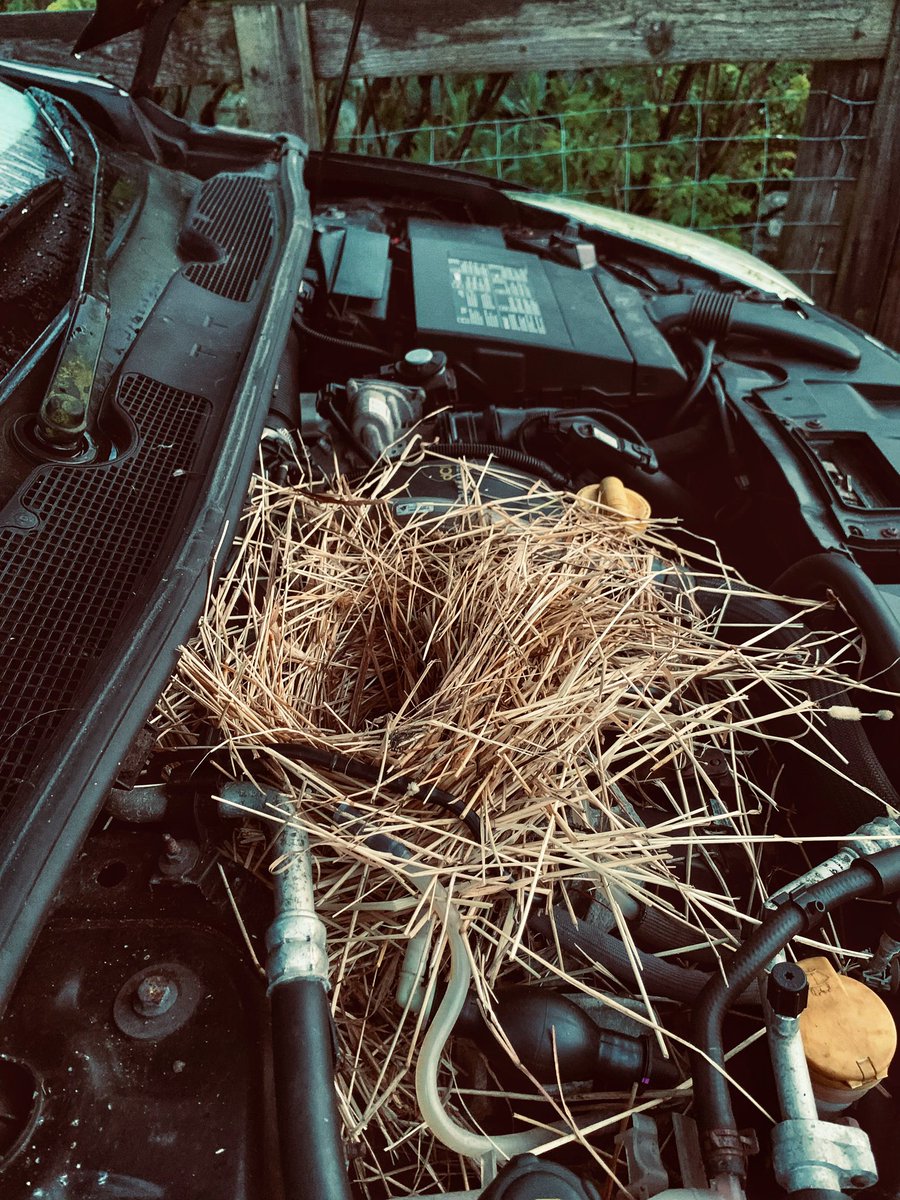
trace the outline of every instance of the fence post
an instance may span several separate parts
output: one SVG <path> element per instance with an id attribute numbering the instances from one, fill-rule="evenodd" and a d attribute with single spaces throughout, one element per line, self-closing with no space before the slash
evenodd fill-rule
<path id="1" fill-rule="evenodd" d="M 251 125 L 266 131 L 287 131 L 298 133 L 313 148 L 319 148 L 320 137 L 315 75 L 311 51 L 307 3 L 238 3 L 231 8 L 245 95 L 247 100 Z"/>
<path id="2" fill-rule="evenodd" d="M 900 4 L 899 0 L 894 7 L 892 27 L 861 169 L 856 187 L 847 233 L 843 242 L 831 306 L 833 310 L 892 345 L 900 345 L 900 298 L 896 294 L 900 281 L 900 138 L 896 135 L 900 122 Z"/>
<path id="3" fill-rule="evenodd" d="M 819 303 L 827 307 L 831 302 L 843 236 L 853 201 L 854 182 L 859 173 L 872 111 L 882 73 L 881 59 L 815 63 L 810 80 L 811 90 L 784 217 L 785 223 L 778 244 L 778 266 Z"/>

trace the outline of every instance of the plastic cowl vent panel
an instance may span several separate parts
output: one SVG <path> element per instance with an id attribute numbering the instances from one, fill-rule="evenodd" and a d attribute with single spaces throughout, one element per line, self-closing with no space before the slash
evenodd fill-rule
<path id="1" fill-rule="evenodd" d="M 221 174 L 203 184 L 197 203 L 196 215 L 203 223 L 203 234 L 221 250 L 222 256 L 217 262 L 192 262 L 183 271 L 188 279 L 207 290 L 223 297 L 241 302 L 247 302 L 271 252 L 274 233 L 274 219 L 271 196 L 264 178 L 250 175 Z"/>
<path id="2" fill-rule="evenodd" d="M 177 510 L 210 411 L 208 401 L 133 373 L 122 380 L 117 399 L 137 427 L 140 442 L 130 457 L 91 466 L 55 466 L 42 468 L 22 497 L 22 506 L 39 517 L 40 525 L 30 533 L 0 528 L 0 818 L 5 814 L 16 791 L 52 744 L 53 734 L 71 710 L 80 685 L 115 637 L 124 611 L 140 591 L 140 580 L 175 530 Z"/>

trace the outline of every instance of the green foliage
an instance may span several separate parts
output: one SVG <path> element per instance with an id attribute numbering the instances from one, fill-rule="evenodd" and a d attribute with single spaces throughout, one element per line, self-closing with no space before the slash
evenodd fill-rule
<path id="1" fill-rule="evenodd" d="M 0 12 L 15 13 L 38 11 L 65 11 L 91 9 L 96 7 L 95 0 L 48 0 L 6 0 L 0 0 Z"/>
<path id="2" fill-rule="evenodd" d="M 768 192 L 785 186 L 792 173 L 809 87 L 807 68 L 794 62 L 747 65 L 717 64 L 474 77 L 428 76 L 359 82 L 342 112 L 342 148 L 422 161 L 454 163 L 546 191 L 580 195 L 591 201 L 713 232 L 740 245 L 742 226 L 754 225 L 760 202 Z"/>

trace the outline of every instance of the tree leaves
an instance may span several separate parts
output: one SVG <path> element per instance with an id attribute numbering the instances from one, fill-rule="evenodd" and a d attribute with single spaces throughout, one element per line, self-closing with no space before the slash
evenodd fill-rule
<path id="1" fill-rule="evenodd" d="M 376 108 L 364 103 L 365 88 L 357 87 L 357 125 L 342 147 L 425 161 L 461 164 L 471 169 L 552 192 L 561 191 L 621 209 L 712 232 L 735 244 L 744 243 L 767 193 L 783 187 L 792 174 L 809 88 L 807 67 L 798 63 L 722 64 L 527 73 L 517 76 L 428 76 L 428 103 L 424 104 L 421 78 L 397 78 L 383 83 Z"/>

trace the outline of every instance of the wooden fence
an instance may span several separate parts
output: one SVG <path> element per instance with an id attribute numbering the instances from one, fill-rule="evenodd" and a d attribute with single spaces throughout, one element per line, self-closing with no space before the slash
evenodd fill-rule
<path id="1" fill-rule="evenodd" d="M 351 73 L 371 78 L 430 73 L 477 73 L 635 65 L 791 60 L 813 62 L 813 90 L 779 248 L 780 263 L 823 303 L 893 345 L 900 346 L 900 0 L 733 0 L 666 0 L 657 7 L 642 0 L 494 0 L 486 5 L 466 0 L 374 0 L 368 6 Z M 179 17 L 158 79 L 162 86 L 242 81 L 252 123 L 261 129 L 294 129 L 316 146 L 320 137 L 315 83 L 339 75 L 355 7 L 353 0 L 283 0 L 261 3 L 190 4 Z M 127 86 L 137 55 L 137 37 L 122 38 L 73 63 L 68 51 L 89 17 L 85 12 L 0 14 L 0 56 L 98 71 Z M 858 105 L 868 138 L 842 141 L 839 136 L 849 101 Z"/>

